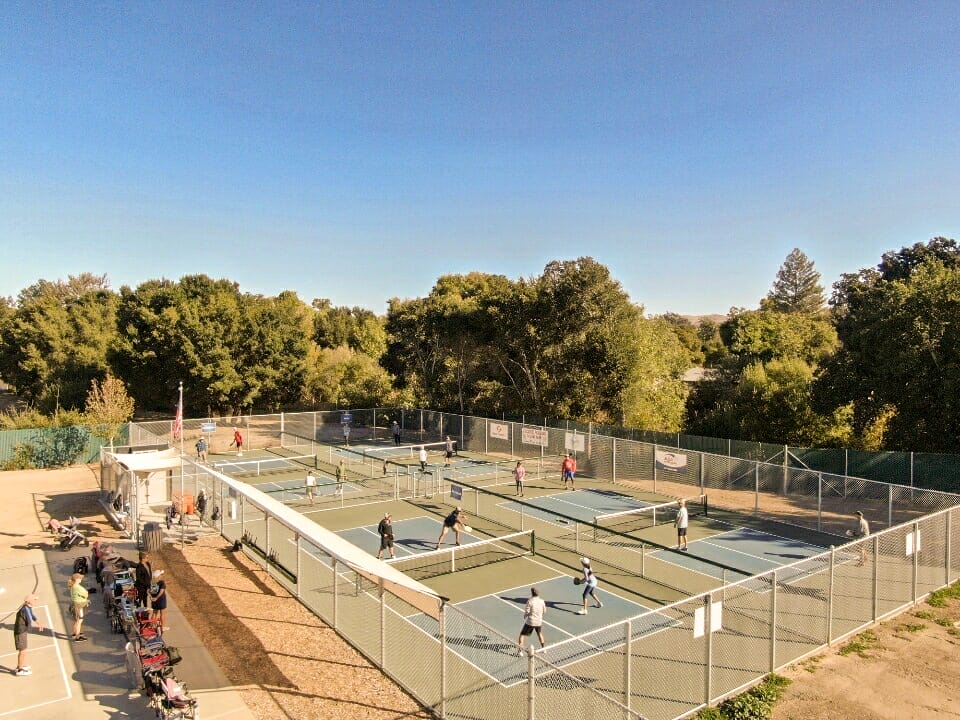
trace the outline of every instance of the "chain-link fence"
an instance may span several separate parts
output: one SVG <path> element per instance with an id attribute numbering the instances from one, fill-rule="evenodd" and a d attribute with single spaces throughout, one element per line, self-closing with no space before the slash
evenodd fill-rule
<path id="1" fill-rule="evenodd" d="M 203 487 L 219 511 L 216 526 L 227 540 L 242 540 L 247 552 L 289 590 L 439 717 L 491 720 L 552 719 L 588 713 L 597 720 L 629 718 L 671 719 L 689 715 L 753 684 L 762 677 L 897 612 L 960 577 L 960 495 L 769 462 L 771 448 L 758 445 L 738 449 L 753 458 L 688 449 L 660 442 L 600 434 L 595 427 L 565 424 L 561 427 L 416 410 L 367 411 L 363 433 L 371 440 L 390 441 L 389 424 L 397 419 L 408 442 L 437 442 L 450 434 L 460 451 L 490 458 L 486 473 L 479 479 L 439 466 L 425 473 L 396 469 L 366 501 L 405 498 L 415 503 L 428 494 L 433 507 L 461 505 L 495 532 L 535 529 L 537 556 L 554 565 L 575 568 L 580 555 L 589 555 L 607 587 L 647 598 L 654 609 L 575 639 L 583 649 L 572 653 L 548 646 L 545 653 L 516 657 L 516 643 L 456 606 L 446 606 L 437 618 L 424 616 L 411 602 L 338 562 L 317 539 L 295 531 L 243 488 L 207 466 L 185 462 L 185 483 L 191 493 Z M 504 492 L 515 458 L 523 458 L 538 478 L 560 477 L 560 457 L 568 451 L 576 457 L 580 474 L 597 482 L 613 482 L 618 492 L 645 499 L 709 495 L 710 515 L 789 538 L 809 538 L 828 550 L 753 577 L 718 564 L 699 573 L 680 571 L 659 553 L 661 545 L 640 533 L 618 536 L 588 520 L 558 515 L 545 520 L 536 503 Z M 241 420 L 253 442 L 266 446 L 302 443 L 318 449 L 339 441 L 340 412 L 287 414 Z M 500 667 L 478 668 L 457 650 L 464 641 L 499 648 Z M 872 522 L 874 534 L 854 541 L 844 536 L 858 509 Z M 161 441 L 173 428 L 131 428 L 131 440 Z M 379 481 L 376 464 L 356 466 L 357 482 Z"/>

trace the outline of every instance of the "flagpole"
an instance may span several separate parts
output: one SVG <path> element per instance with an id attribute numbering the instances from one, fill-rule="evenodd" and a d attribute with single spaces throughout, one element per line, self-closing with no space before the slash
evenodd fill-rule
<path id="1" fill-rule="evenodd" d="M 180 444 L 180 458 L 181 462 L 180 467 L 180 515 L 179 519 L 181 528 L 181 551 L 183 550 L 185 542 L 185 522 L 184 515 L 186 508 L 186 504 L 184 494 L 184 437 L 183 414 L 183 381 L 179 382 L 179 391 L 178 412 L 180 420 L 180 430 L 179 434 Z"/>

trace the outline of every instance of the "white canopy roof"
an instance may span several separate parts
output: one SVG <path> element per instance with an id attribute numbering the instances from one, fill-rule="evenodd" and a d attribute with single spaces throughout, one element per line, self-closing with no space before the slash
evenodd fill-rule
<path id="1" fill-rule="evenodd" d="M 177 468 L 181 465 L 180 453 L 178 449 L 171 448 L 166 450 L 131 453 L 109 453 L 119 465 L 130 471 L 138 473 L 147 473 Z"/>

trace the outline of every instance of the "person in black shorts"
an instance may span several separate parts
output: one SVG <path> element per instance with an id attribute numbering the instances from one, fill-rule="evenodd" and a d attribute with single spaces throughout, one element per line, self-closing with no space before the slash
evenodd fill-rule
<path id="1" fill-rule="evenodd" d="M 380 536 L 380 548 L 376 559 L 382 559 L 382 554 L 384 550 L 389 550 L 390 558 L 395 558 L 394 549 L 394 535 L 392 527 L 391 514 L 387 512 L 378 525 L 377 530 Z"/>
<path id="2" fill-rule="evenodd" d="M 456 545 L 460 546 L 460 533 L 465 529 L 465 515 L 460 506 L 458 507 L 445 518 L 441 532 L 437 542 L 437 550 L 450 529 L 454 531 L 456 539 Z"/>
<path id="3" fill-rule="evenodd" d="M 446 436 L 445 441 L 445 464 L 450 466 L 452 459 L 454 452 L 454 444 L 450 436 Z"/>

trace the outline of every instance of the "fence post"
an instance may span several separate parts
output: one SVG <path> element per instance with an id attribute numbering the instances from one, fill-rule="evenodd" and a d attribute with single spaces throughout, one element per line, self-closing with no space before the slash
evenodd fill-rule
<path id="1" fill-rule="evenodd" d="M 534 655 L 534 649 L 532 640 L 527 650 L 527 672 L 528 676 L 527 687 L 528 698 L 527 706 L 528 720 L 535 720 L 535 679 L 536 669 Z"/>
<path id="2" fill-rule="evenodd" d="M 818 478 L 817 497 L 817 530 L 822 532 L 822 492 L 823 482 L 822 471 L 817 473 Z"/>
<path id="3" fill-rule="evenodd" d="M 331 557 L 332 561 L 333 587 L 333 601 L 332 622 L 332 626 L 335 630 L 338 629 L 338 595 L 337 572 L 338 561 L 335 557 Z"/>
<path id="4" fill-rule="evenodd" d="M 441 720 L 446 719 L 446 702 L 447 698 L 446 687 L 446 677 L 447 673 L 446 660 L 446 603 L 441 601 L 438 616 L 439 625 L 438 630 L 440 638 L 439 646 L 441 655 L 440 660 L 440 716 Z"/>
<path id="5" fill-rule="evenodd" d="M 489 455 L 488 449 L 489 427 L 489 420 L 485 418 L 484 421 L 484 453 Z"/>
<path id="6" fill-rule="evenodd" d="M 912 450 L 910 453 L 909 482 L 910 486 L 912 489 L 914 486 L 914 453 Z"/>
<path id="7" fill-rule="evenodd" d="M 879 564 L 878 560 L 879 556 L 879 536 L 873 535 L 873 542 L 872 582 L 873 606 L 872 620 L 876 622 L 879 615 Z"/>
<path id="8" fill-rule="evenodd" d="M 759 463 L 755 463 L 754 467 L 755 493 L 755 513 L 759 513 L 759 497 L 760 493 L 759 482 Z"/>
<path id="9" fill-rule="evenodd" d="M 625 716 L 625 720 L 631 720 L 632 694 L 631 678 L 632 672 L 632 621 L 628 619 L 624 625 L 624 693 L 625 697 L 624 704 L 626 708 Z"/>
<path id="10" fill-rule="evenodd" d="M 893 490 L 894 486 L 892 484 L 888 486 L 888 515 L 887 526 L 888 528 L 893 526 Z"/>
<path id="11" fill-rule="evenodd" d="M 920 547 L 920 537 L 919 522 L 913 522 L 913 544 L 912 548 L 913 552 L 912 573 L 912 600 L 915 605 L 918 598 L 917 594 L 918 588 L 918 567 Z"/>
<path id="12" fill-rule="evenodd" d="M 380 628 L 380 668 L 386 670 L 386 596 L 383 577 L 378 578 L 380 606 L 380 616 L 379 620 Z"/>
<path id="13" fill-rule="evenodd" d="M 657 488 L 657 462 L 656 458 L 658 445 L 654 442 L 653 449 L 653 491 L 656 492 Z"/>
<path id="14" fill-rule="evenodd" d="M 700 493 L 703 494 L 705 493 L 705 454 L 702 450 L 700 453 L 700 466 L 699 473 Z"/>
<path id="15" fill-rule="evenodd" d="M 707 706 L 711 706 L 712 692 L 712 630 L 711 625 L 712 593 L 708 592 L 704 597 L 704 617 L 705 651 L 704 692 L 704 701 Z"/>
<path id="16" fill-rule="evenodd" d="M 770 624 L 769 670 L 770 672 L 774 672 L 776 668 L 776 635 L 778 606 L 777 579 L 777 570 L 774 570 L 771 575 Z"/>
<path id="17" fill-rule="evenodd" d="M 830 545 L 830 559 L 827 604 L 827 615 L 826 644 L 830 645 L 832 641 L 832 629 L 834 606 L 834 593 L 835 571 L 836 551 L 835 546 Z"/>
<path id="18" fill-rule="evenodd" d="M 612 473 L 612 481 L 615 485 L 617 481 L 616 472 L 616 455 L 617 441 L 616 437 L 611 439 L 612 447 L 612 458 L 611 463 Z"/>
<path id="19" fill-rule="evenodd" d="M 946 528 L 945 549 L 945 584 L 950 585 L 952 578 L 951 574 L 952 550 L 951 544 L 952 534 L 952 520 L 953 510 L 947 510 Z"/>

